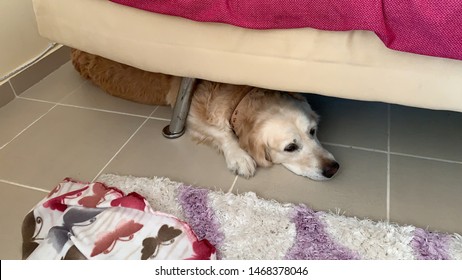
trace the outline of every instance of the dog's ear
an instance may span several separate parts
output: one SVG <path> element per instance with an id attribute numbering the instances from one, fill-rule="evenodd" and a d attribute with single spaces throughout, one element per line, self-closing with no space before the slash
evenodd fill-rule
<path id="1" fill-rule="evenodd" d="M 255 151 L 251 155 L 255 160 L 259 166 L 268 167 L 272 165 L 273 165 L 272 159 L 270 154 L 270 150 L 267 144 L 262 142 L 259 145 L 255 147 Z"/>
<path id="2" fill-rule="evenodd" d="M 316 123 L 319 123 L 320 119 L 320 117 L 317 113 L 312 110 L 311 109 L 309 114 L 311 118 L 315 120 Z"/>
<path id="3" fill-rule="evenodd" d="M 261 112 L 265 106 L 265 94 L 264 90 L 258 89 L 253 89 L 239 105 L 239 121 L 234 125 L 233 129 L 239 140 L 239 146 L 243 149 L 254 159 L 258 166 L 267 167 L 273 164 L 269 153 L 269 149 L 265 139 L 262 138 L 261 127 L 262 129 L 263 118 Z"/>
<path id="4" fill-rule="evenodd" d="M 247 133 L 243 133 L 242 137 L 239 138 L 240 145 L 244 150 L 248 152 L 253 159 L 254 159 L 258 166 L 267 167 L 271 166 L 273 163 L 269 152 L 270 152 L 269 148 L 265 141 L 261 138 L 261 134 L 258 133 L 258 129 L 255 131 L 251 131 L 247 130 Z"/>
<path id="5" fill-rule="evenodd" d="M 303 101 L 306 102 L 306 98 L 301 94 L 299 93 L 290 92 L 286 92 L 286 94 L 290 96 L 299 101 Z"/>

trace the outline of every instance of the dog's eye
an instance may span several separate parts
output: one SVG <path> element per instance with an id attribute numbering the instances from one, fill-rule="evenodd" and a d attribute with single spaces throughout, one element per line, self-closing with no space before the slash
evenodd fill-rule
<path id="1" fill-rule="evenodd" d="M 315 127 L 314 129 L 313 127 L 309 132 L 310 135 L 313 136 L 315 135 L 316 131 Z"/>
<path id="2" fill-rule="evenodd" d="M 293 143 L 292 143 L 288 145 L 284 148 L 285 153 L 286 152 L 293 152 L 299 149 L 298 145 L 297 145 Z"/>

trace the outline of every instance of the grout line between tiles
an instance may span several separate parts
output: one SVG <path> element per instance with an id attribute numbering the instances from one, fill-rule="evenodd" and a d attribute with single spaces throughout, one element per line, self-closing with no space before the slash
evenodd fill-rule
<path id="1" fill-rule="evenodd" d="M 150 118 L 149 117 L 153 114 L 151 113 L 152 114 L 143 121 L 143 122 L 135 131 L 126 141 L 112 157 L 106 164 L 98 173 L 93 179 L 91 182 L 95 182 L 95 181 L 102 173 L 106 168 L 113 160 L 122 150 L 131 140 L 137 133 L 146 123 Z"/>
<path id="2" fill-rule="evenodd" d="M 109 110 L 104 109 L 94 108 L 76 105 L 62 103 L 43 100 L 27 97 L 18 96 L 17 98 L 20 99 L 39 102 L 67 107 L 77 108 L 90 110 L 95 111 L 110 113 L 114 113 L 114 114 L 130 116 L 134 117 L 147 118 L 155 120 L 166 121 L 170 121 L 170 119 L 166 119 L 157 117 L 152 117 L 151 115 L 157 111 L 158 106 L 151 112 L 150 116 L 127 113 Z"/>
<path id="3" fill-rule="evenodd" d="M 387 153 L 387 151 L 376 149 L 362 147 L 349 145 L 339 144 L 327 142 L 321 142 L 321 144 L 326 145 L 337 147 L 349 148 L 366 151 L 381 153 Z"/>
<path id="4" fill-rule="evenodd" d="M 114 113 L 115 114 L 129 116 L 143 118 L 147 118 L 147 116 L 146 116 L 135 114 L 120 112 L 110 110 L 94 108 L 68 104 L 58 103 L 59 106 L 75 108 L 84 109 L 94 111 L 110 113 Z"/>
<path id="5" fill-rule="evenodd" d="M 165 121 L 170 122 L 171 120 L 172 119 L 168 119 L 157 117 L 150 117 L 148 118 L 154 120 Z"/>
<path id="6" fill-rule="evenodd" d="M 43 100 L 27 97 L 19 96 L 18 96 L 16 97 L 19 99 L 31 101 L 44 103 L 56 105 L 59 103 L 55 102 Z"/>
<path id="7" fill-rule="evenodd" d="M 152 115 L 158 110 L 159 106 L 157 105 L 151 113 L 150 116 Z"/>
<path id="8" fill-rule="evenodd" d="M 458 164 L 462 164 L 462 161 L 449 160 L 445 159 L 436 158 L 421 156 L 409 154 L 397 152 L 390 152 L 391 155 L 395 155 L 409 157 L 413 158 L 429 160 L 441 162 L 447 163 Z"/>
<path id="9" fill-rule="evenodd" d="M 67 99 L 67 98 L 71 96 L 76 92 L 87 84 L 89 84 L 89 81 L 84 80 L 80 82 L 80 83 L 76 88 L 72 90 L 67 94 L 57 101 L 56 103 L 60 105 L 63 103 L 61 102 Z"/>
<path id="10" fill-rule="evenodd" d="M 149 116 L 143 115 L 133 114 L 131 113 L 121 112 L 110 110 L 95 108 L 88 107 L 76 105 L 66 104 L 61 103 L 57 103 L 57 105 L 61 106 L 68 107 L 83 109 L 101 112 L 117 114 L 118 115 L 122 115 L 129 116 L 133 117 L 146 118 L 154 120 L 165 121 L 170 121 L 170 119 L 166 119 L 157 117 L 152 117 L 152 114 L 156 111 L 154 110 Z"/>
<path id="11" fill-rule="evenodd" d="M 227 192 L 227 193 L 231 193 L 232 192 L 235 185 L 239 177 L 240 176 L 236 175 L 232 184 L 230 188 Z"/>
<path id="12" fill-rule="evenodd" d="M 46 112 L 40 116 L 34 121 L 25 128 L 22 130 L 15 136 L 9 141 L 2 146 L 0 148 L 1 151 L 4 148 L 13 141 L 17 138 L 28 129 L 37 122 L 41 119 L 57 106 L 57 104 L 56 104 L 52 107 Z"/>
<path id="13" fill-rule="evenodd" d="M 462 164 L 462 161 L 450 160 L 438 158 L 428 157 L 416 155 L 390 151 L 389 154 L 392 155 L 396 155 L 414 158 L 430 160 L 441 162 L 457 164 Z M 328 142 L 321 142 L 321 144 L 331 146 L 337 147 L 348 148 L 365 151 L 380 153 L 384 154 L 388 154 L 388 151 L 381 150 L 356 146 L 341 144 L 332 143 Z"/>
<path id="14" fill-rule="evenodd" d="M 84 86 L 84 85 L 90 83 L 87 81 L 83 81 L 79 86 L 79 87 L 74 90 L 70 93 L 58 101 L 57 104 L 61 106 L 76 108 L 85 109 L 95 111 L 110 113 L 121 115 L 136 117 L 145 118 L 151 118 L 151 117 L 157 110 L 159 106 L 155 107 L 153 111 L 149 114 L 149 116 L 129 113 L 110 110 L 83 106 L 75 105 L 62 103 L 64 100 L 73 94 L 79 89 Z M 160 119 L 158 120 L 162 120 L 164 119 Z"/>
<path id="15" fill-rule="evenodd" d="M 387 180 L 386 178 L 387 182 L 386 203 L 386 212 L 387 222 L 390 222 L 390 210 L 391 212 L 390 205 L 391 182 L 391 163 L 390 158 L 391 158 L 390 154 L 391 125 L 391 109 L 390 104 L 388 104 L 387 109 L 388 113 L 387 120 Z"/>
<path id="16" fill-rule="evenodd" d="M 58 105 L 64 105 L 61 103 L 60 102 L 76 92 L 78 90 L 86 83 L 86 81 L 82 81 L 77 87 L 73 89 L 68 93 L 56 102 L 52 101 L 49 101 L 35 98 L 20 96 L 22 95 L 17 96 L 17 98 L 25 100 L 33 101 L 51 104 Z"/>
<path id="17" fill-rule="evenodd" d="M 17 138 L 29 128 L 46 115 L 52 110 L 60 104 L 58 103 L 49 102 L 47 103 L 54 104 L 49 110 L 40 116 L 34 121 L 21 131 L 9 141 L 0 147 L 0 151 Z M 63 97 L 64 98 L 60 100 L 62 100 L 68 96 L 72 94 L 81 87 L 82 87 L 83 83 L 81 84 L 69 93 Z M 25 99 L 27 100 L 29 98 L 19 96 L 16 98 Z M 35 100 L 33 101 L 37 101 L 39 100 Z"/>
<path id="18" fill-rule="evenodd" d="M 0 182 L 12 185 L 19 187 L 28 189 L 43 192 L 47 193 L 51 192 L 49 190 L 45 190 L 43 189 L 30 186 L 14 182 L 13 182 L 6 180 L 0 179 Z"/>
<path id="19" fill-rule="evenodd" d="M 12 90 L 15 96 L 15 97 L 19 97 L 18 96 L 15 89 L 14 88 L 12 84 L 10 79 L 9 78 L 8 83 L 10 86 L 10 87 Z"/>

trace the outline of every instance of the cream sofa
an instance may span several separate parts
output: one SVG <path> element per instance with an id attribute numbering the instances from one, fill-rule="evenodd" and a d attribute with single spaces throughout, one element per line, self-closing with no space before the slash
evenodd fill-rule
<path id="1" fill-rule="evenodd" d="M 425 108 L 450 110 L 462 112 L 462 61 L 411 54 L 387 49 L 374 33 L 366 31 L 332 32 L 307 28 L 284 30 L 251 30 L 218 23 L 201 23 L 177 17 L 156 14 L 119 5 L 106 0 L 33 0 L 35 12 L 40 34 L 51 40 L 146 70 L 186 77 L 191 77 L 238 84 L 245 84 L 272 89 L 320 94 L 330 96 L 360 100 L 388 102 Z"/>

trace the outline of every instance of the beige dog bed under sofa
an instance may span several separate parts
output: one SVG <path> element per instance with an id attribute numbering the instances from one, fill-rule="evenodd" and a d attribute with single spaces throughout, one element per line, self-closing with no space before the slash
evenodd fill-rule
<path id="1" fill-rule="evenodd" d="M 462 60 L 422 55 L 388 49 L 374 32 L 357 30 L 351 31 L 326 31 L 309 28 L 273 29 L 249 29 L 223 23 L 201 22 L 180 17 L 155 13 L 122 5 L 106 0 L 33 0 L 40 34 L 53 41 L 149 71 L 236 84 L 244 84 L 279 90 L 314 93 L 330 96 L 360 100 L 394 103 L 425 108 L 462 111 Z M 190 84 L 185 83 L 183 88 L 187 90 Z M 182 110 L 175 108 L 177 114 Z"/>

